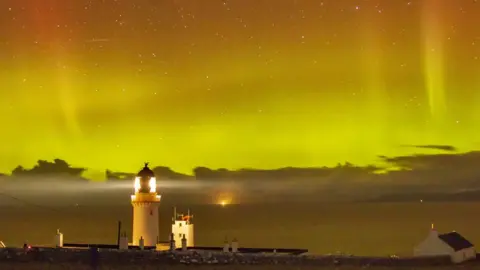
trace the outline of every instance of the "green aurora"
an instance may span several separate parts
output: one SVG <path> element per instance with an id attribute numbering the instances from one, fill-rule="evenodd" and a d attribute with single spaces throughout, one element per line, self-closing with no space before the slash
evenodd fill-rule
<path id="1" fill-rule="evenodd" d="M 0 150 L 0 171 L 9 171 L 18 165 L 31 166 L 39 159 L 63 158 L 73 164 L 98 170 L 136 171 L 145 159 L 186 173 L 196 166 L 235 168 L 248 167 L 260 168 L 330 166 L 347 161 L 359 165 L 375 163 L 378 155 L 408 155 L 417 150 L 401 145 L 453 145 L 464 151 L 479 149 L 480 97 L 480 26 L 480 2 L 473 0 L 387 0 L 365 1 L 337 0 L 254 0 L 194 1 L 188 0 L 148 1 L 144 0 L 128 1 L 44 0 L 2 0 L 0 6 L 0 112 L 2 146 Z"/>

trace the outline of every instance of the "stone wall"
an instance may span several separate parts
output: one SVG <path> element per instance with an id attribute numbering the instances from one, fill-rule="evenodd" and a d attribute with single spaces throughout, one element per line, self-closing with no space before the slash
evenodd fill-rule
<path id="1" fill-rule="evenodd" d="M 360 267 L 377 266 L 407 267 L 452 266 L 449 257 L 420 258 L 404 258 L 339 256 L 309 256 L 305 255 L 299 256 L 275 254 L 237 254 L 218 252 L 198 252 L 192 251 L 172 253 L 168 251 L 164 252 L 131 250 L 126 251 L 114 250 L 99 250 L 96 254 L 87 249 L 66 249 L 44 248 L 33 248 L 28 250 L 9 248 L 0 249 L 0 264 L 24 264 L 28 263 L 74 265 L 99 265 L 112 267 L 129 266 L 188 265 L 257 265 L 314 266 L 356 266 Z M 469 264 L 480 264 L 476 261 Z"/>

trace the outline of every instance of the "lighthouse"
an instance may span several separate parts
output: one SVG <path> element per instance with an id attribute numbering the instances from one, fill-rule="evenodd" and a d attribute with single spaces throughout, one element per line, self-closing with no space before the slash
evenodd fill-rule
<path id="1" fill-rule="evenodd" d="M 134 186 L 135 192 L 131 197 L 131 201 L 133 208 L 133 231 L 132 244 L 138 246 L 155 247 L 158 241 L 159 233 L 159 213 L 158 209 L 161 196 L 157 194 L 156 187 L 156 180 L 154 172 L 148 167 L 148 163 L 145 163 L 144 168 L 139 172 L 135 178 Z"/>

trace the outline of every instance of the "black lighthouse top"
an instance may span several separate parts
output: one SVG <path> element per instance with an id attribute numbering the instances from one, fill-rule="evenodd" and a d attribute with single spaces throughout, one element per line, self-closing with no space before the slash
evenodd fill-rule
<path id="1" fill-rule="evenodd" d="M 144 168 L 140 171 L 138 172 L 137 176 L 141 178 L 148 178 L 155 177 L 155 175 L 153 171 L 148 167 L 149 163 L 147 162 L 145 162 L 145 164 Z"/>
<path id="2" fill-rule="evenodd" d="M 150 191 L 150 179 L 155 177 L 155 175 L 153 171 L 148 167 L 149 163 L 147 162 L 146 161 L 144 168 L 138 172 L 137 177 L 141 178 L 140 179 L 140 187 L 139 192 L 144 193 L 149 193 Z"/>

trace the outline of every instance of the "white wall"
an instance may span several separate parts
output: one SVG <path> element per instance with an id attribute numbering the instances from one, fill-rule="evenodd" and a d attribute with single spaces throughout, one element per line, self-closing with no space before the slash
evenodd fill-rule
<path id="1" fill-rule="evenodd" d="M 187 246 L 192 247 L 194 247 L 195 246 L 194 241 L 194 224 L 189 224 L 188 236 L 187 241 Z"/>
<path id="2" fill-rule="evenodd" d="M 133 232 L 132 245 L 139 245 L 139 241 L 140 237 L 143 237 L 145 246 L 156 246 L 157 241 L 159 234 L 159 217 L 158 212 L 159 202 L 133 202 Z"/>
<path id="3" fill-rule="evenodd" d="M 472 248 L 463 249 L 453 253 L 451 257 L 452 258 L 452 262 L 456 263 L 460 263 L 465 261 L 475 259 L 476 257 L 476 251 L 474 247 L 470 247 Z"/>
<path id="4" fill-rule="evenodd" d="M 194 245 L 194 229 L 193 224 L 187 224 L 187 222 L 182 220 L 176 220 L 174 224 L 172 226 L 172 234 L 173 232 L 175 242 L 177 247 L 181 247 L 181 240 L 184 234 L 187 241 L 187 246 L 189 247 L 193 247 Z"/>
<path id="5" fill-rule="evenodd" d="M 452 255 L 455 251 L 438 237 L 438 233 L 434 232 L 431 232 L 426 239 L 417 246 L 414 250 L 414 256 L 431 256 L 448 255 Z"/>

